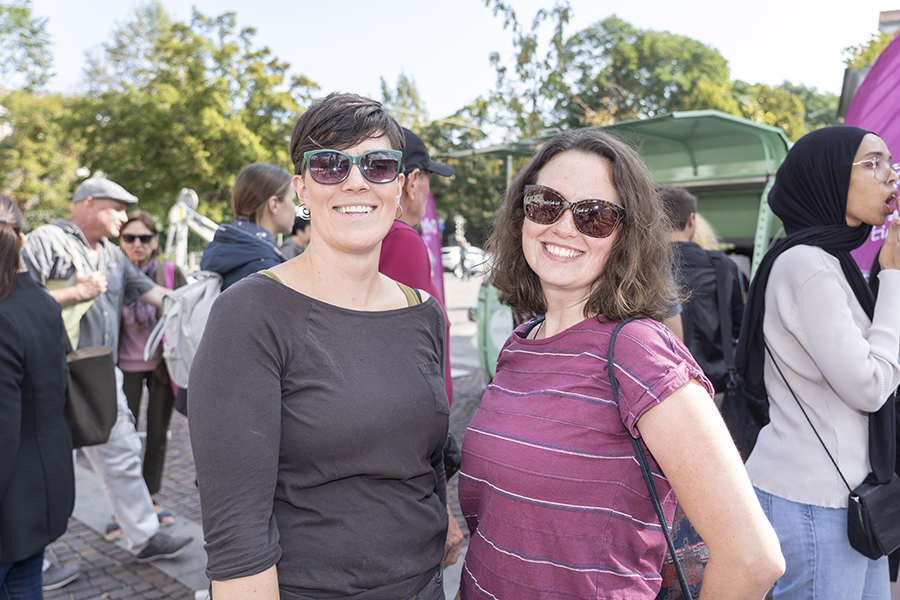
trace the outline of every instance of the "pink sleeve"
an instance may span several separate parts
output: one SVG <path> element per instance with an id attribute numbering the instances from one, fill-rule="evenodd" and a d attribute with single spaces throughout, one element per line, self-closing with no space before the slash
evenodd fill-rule
<path id="1" fill-rule="evenodd" d="M 434 295 L 431 279 L 431 265 L 424 242 L 417 233 L 409 229 L 398 228 L 391 231 L 382 243 L 379 267 L 379 271 L 392 279 L 413 288 L 425 290 L 430 294 Z"/>
<path id="2" fill-rule="evenodd" d="M 621 329 L 616 340 L 614 355 L 616 378 L 619 384 L 619 408 L 623 422 L 633 435 L 640 437 L 636 424 L 642 415 L 693 379 L 701 383 L 712 397 L 714 389 L 684 344 L 665 327 L 655 321 L 643 319 L 627 325 Z"/>

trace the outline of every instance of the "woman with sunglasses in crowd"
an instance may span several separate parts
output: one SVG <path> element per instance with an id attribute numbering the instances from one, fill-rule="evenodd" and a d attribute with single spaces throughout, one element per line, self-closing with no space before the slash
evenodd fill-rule
<path id="1" fill-rule="evenodd" d="M 154 306 L 139 300 L 123 307 L 119 346 L 119 366 L 124 376 L 123 390 L 136 424 L 139 418 L 141 400 L 144 386 L 149 390 L 146 421 L 146 446 L 143 464 L 143 476 L 152 499 L 161 526 L 170 526 L 174 521 L 174 515 L 160 506 L 155 497 L 161 487 L 167 444 L 167 434 L 175 399 L 161 351 L 149 361 L 143 361 L 144 347 L 159 317 L 159 311 Z M 145 211 L 137 210 L 129 212 L 119 237 L 120 247 L 131 262 L 158 285 L 175 290 L 187 283 L 180 269 L 172 263 L 167 263 L 158 258 L 159 236 L 153 217 Z M 114 518 L 106 527 L 105 536 L 109 541 L 121 537 L 123 531 Z"/>
<path id="2" fill-rule="evenodd" d="M 542 315 L 514 330 L 499 356 L 496 374 L 466 432 L 459 486 L 460 504 L 471 533 L 461 581 L 461 598 L 569 599 L 574 598 L 652 599 L 658 594 L 666 543 L 628 433 L 644 444 L 668 521 L 673 520 L 676 498 L 709 549 L 701 599 L 761 599 L 784 568 L 776 538 L 755 497 L 738 454 L 712 400 L 712 388 L 684 345 L 661 322 L 677 299 L 673 284 L 665 218 L 653 185 L 639 157 L 628 146 L 597 130 L 582 130 L 551 138 L 511 183 L 496 218 L 488 247 L 493 254 L 492 279 L 514 310 Z M 606 360 L 612 330 L 629 317 L 645 317 L 623 325 L 615 342 L 614 365 L 619 388 L 617 407 Z"/>
<path id="3" fill-rule="evenodd" d="M 0 195 L 0 598 L 7 600 L 34 600 L 42 598 L 42 567 L 45 547 L 64 533 L 74 506 L 75 490 L 71 432 L 64 414 L 66 399 L 66 335 L 59 304 L 30 277 L 21 274 L 20 253 L 24 240 L 22 216 L 17 206 L 6 196 Z"/>
<path id="4" fill-rule="evenodd" d="M 310 106 L 292 129 L 293 186 L 311 223 L 310 243 L 302 255 L 260 274 L 251 275 L 220 295 L 214 306 L 191 371 L 190 431 L 198 474 L 212 596 L 217 600 L 328 598 L 427 600 L 444 598 L 441 565 L 448 526 L 442 453 L 448 430 L 449 408 L 444 386 L 445 336 L 443 311 L 436 299 L 378 274 L 380 245 L 396 217 L 404 179 L 402 171 L 403 132 L 379 103 L 353 94 L 332 94 Z"/>
<path id="5" fill-rule="evenodd" d="M 900 220 L 891 224 L 880 253 L 879 291 L 876 301 L 850 252 L 866 242 L 873 225 L 883 225 L 895 208 L 898 175 L 885 142 L 875 134 L 855 127 L 839 126 L 813 131 L 796 142 L 779 168 L 767 202 L 782 221 L 787 235 L 766 253 L 751 284 L 736 361 L 742 369 L 747 386 L 769 402 L 769 424 L 762 428 L 745 466 L 781 542 L 788 568 L 774 589 L 774 599 L 887 600 L 890 596 L 887 557 L 873 561 L 851 547 L 847 531 L 848 491 L 864 483 L 889 483 L 895 467 L 896 410 L 893 392 L 900 383 L 900 366 L 897 361 L 900 329 Z"/>
<path id="6" fill-rule="evenodd" d="M 290 235 L 295 217 L 294 191 L 291 186 L 291 176 L 282 169 L 268 164 L 256 163 L 243 168 L 236 178 L 232 192 L 233 223 L 222 226 L 217 230 L 213 240 L 204 250 L 200 266 L 202 270 L 213 271 L 223 276 L 223 291 L 249 274 L 280 264 L 286 260 L 277 243 L 275 234 Z"/>

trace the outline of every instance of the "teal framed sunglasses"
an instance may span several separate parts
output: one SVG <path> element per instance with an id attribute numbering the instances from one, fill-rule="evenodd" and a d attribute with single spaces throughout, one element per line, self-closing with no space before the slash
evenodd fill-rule
<path id="1" fill-rule="evenodd" d="M 337 150 L 329 149 L 309 150 L 304 153 L 304 163 L 313 179 L 320 184 L 329 185 L 339 184 L 347 178 L 353 165 L 358 165 L 361 173 L 369 181 L 376 184 L 388 183 L 393 181 L 399 176 L 401 160 L 403 155 L 401 151 L 389 149 L 379 149 L 367 151 L 358 156 L 353 156 Z"/>

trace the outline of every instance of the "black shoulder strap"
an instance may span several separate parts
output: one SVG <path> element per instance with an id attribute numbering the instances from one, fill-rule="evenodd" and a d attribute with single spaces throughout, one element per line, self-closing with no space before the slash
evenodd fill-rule
<path id="1" fill-rule="evenodd" d="M 684 598 L 690 600 L 694 599 L 680 564 L 663 511 L 657 488 L 653 482 L 648 461 L 640 441 L 635 438 L 628 429 L 629 436 L 651 498 L 673 562 L 682 592 Z M 635 320 L 635 318 L 628 318 L 618 324 L 611 335 L 607 356 L 609 376 L 615 403 L 619 406 L 619 385 L 615 375 L 614 354 L 615 341 L 621 329 L 628 323 Z"/>
<path id="2" fill-rule="evenodd" d="M 724 262 L 725 258 L 717 252 L 709 252 L 709 256 L 714 265 L 716 276 L 716 284 L 721 343 L 725 366 L 728 371 L 733 371 L 735 366 L 734 359 L 734 348 L 731 341 L 732 322 L 730 309 L 731 293 L 731 287 L 728 275 L 728 270 Z"/>

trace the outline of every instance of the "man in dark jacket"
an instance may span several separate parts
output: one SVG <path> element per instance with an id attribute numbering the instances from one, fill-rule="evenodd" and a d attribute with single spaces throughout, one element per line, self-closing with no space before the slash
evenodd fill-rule
<path id="1" fill-rule="evenodd" d="M 722 345 L 722 333 L 725 332 L 726 341 L 733 349 L 739 333 L 743 311 L 743 300 L 737 266 L 723 252 L 705 250 L 691 240 L 694 234 L 696 213 L 696 198 L 683 188 L 665 187 L 660 190 L 660 198 L 672 225 L 671 238 L 678 280 L 688 297 L 683 304 L 682 320 L 684 333 L 684 342 L 716 389 L 717 399 L 724 390 L 727 378 Z M 714 262 L 715 258 L 721 258 L 727 269 L 728 276 L 725 284 L 729 299 L 730 323 L 720 323 L 717 286 Z"/>

